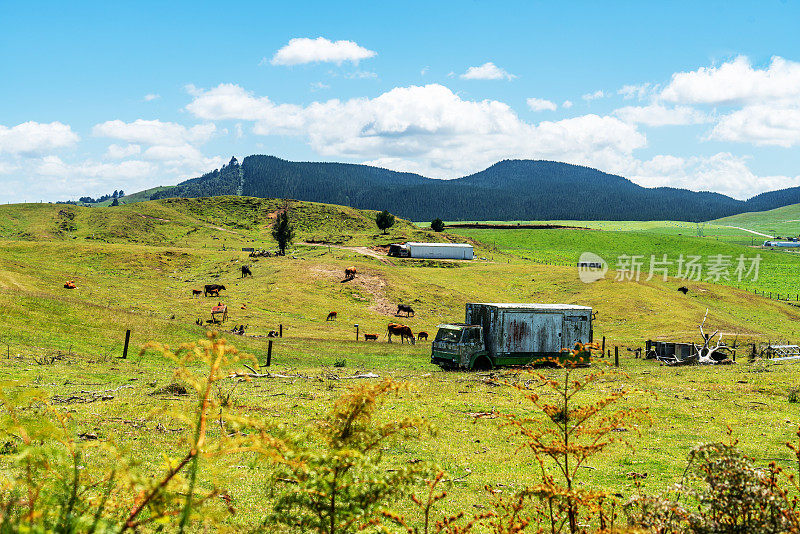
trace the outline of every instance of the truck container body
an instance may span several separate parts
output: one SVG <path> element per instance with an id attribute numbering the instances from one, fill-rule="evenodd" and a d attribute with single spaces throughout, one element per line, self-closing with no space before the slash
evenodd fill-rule
<path id="1" fill-rule="evenodd" d="M 555 358 L 564 361 L 572 357 L 567 349 L 572 349 L 578 343 L 583 344 L 590 343 L 593 337 L 592 322 L 592 308 L 585 306 L 557 304 L 467 303 L 465 309 L 465 323 L 442 324 L 432 345 L 432 362 L 444 367 L 477 368 L 488 368 L 500 366 L 533 364 Z"/>
<path id="2" fill-rule="evenodd" d="M 468 244 L 450 243 L 430 243 L 408 242 L 406 244 L 411 258 L 436 259 L 447 259 L 472 260 L 474 256 L 472 245 Z"/>

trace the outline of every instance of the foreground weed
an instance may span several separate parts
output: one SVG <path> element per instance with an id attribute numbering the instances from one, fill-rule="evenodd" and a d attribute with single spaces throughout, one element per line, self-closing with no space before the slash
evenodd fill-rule
<path id="1" fill-rule="evenodd" d="M 578 486 L 579 471 L 593 457 L 615 444 L 631 445 L 625 436 L 631 428 L 637 432 L 639 424 L 648 420 L 647 408 L 615 408 L 617 403 L 635 392 L 631 389 L 621 386 L 605 396 L 580 404 L 581 396 L 591 394 L 598 384 L 612 378 L 611 373 L 605 369 L 587 370 L 568 365 L 554 373 L 531 371 L 533 379 L 509 384 L 522 392 L 536 415 L 504 414 L 506 425 L 524 441 L 520 448 L 531 451 L 540 468 L 540 481 L 529 488 L 529 493 L 543 505 L 543 519 L 549 532 L 556 533 L 567 529 L 570 533 L 583 532 L 588 521 L 597 520 L 601 530 L 614 529 L 613 499 L 604 491 L 588 489 Z M 595 345 L 578 345 L 572 351 L 571 357 L 576 360 L 596 349 Z M 613 373 L 617 379 L 628 377 L 621 373 Z M 594 366 L 606 365 L 600 361 L 595 361 Z M 612 506 L 610 513 L 606 508 L 606 502 Z"/>
<path id="2" fill-rule="evenodd" d="M 398 393 L 403 387 L 390 379 L 374 384 L 357 386 L 338 399 L 327 416 L 309 431 L 289 438 L 274 458 L 278 465 L 276 481 L 282 487 L 275 500 L 274 510 L 265 523 L 264 528 L 271 532 L 278 528 L 294 531 L 335 534 L 355 532 L 371 523 L 389 503 L 418 478 L 420 467 L 411 465 L 387 469 L 382 454 L 390 443 L 398 438 L 409 439 L 417 437 L 425 424 L 421 419 L 407 418 L 382 423 L 376 418 L 376 410 L 388 395 Z"/>
<path id="3" fill-rule="evenodd" d="M 0 405 L 4 409 L 0 421 L 0 440 L 12 455 L 9 474 L 0 484 L 0 532 L 114 532 L 139 531 L 144 527 L 162 530 L 168 524 L 181 533 L 193 522 L 201 522 L 207 526 L 216 525 L 232 508 L 215 503 L 230 503 L 226 493 L 215 488 L 198 493 L 197 482 L 201 457 L 235 451 L 244 446 L 240 443 L 226 439 L 209 440 L 209 418 L 221 406 L 212 393 L 215 384 L 228 377 L 224 369 L 239 360 L 236 349 L 210 332 L 205 339 L 195 343 L 183 344 L 174 351 L 163 345 L 151 344 L 145 348 L 156 349 L 177 364 L 176 377 L 193 388 L 199 398 L 194 411 L 188 414 L 172 414 L 184 419 L 193 432 L 186 439 L 187 451 L 182 457 L 166 460 L 166 471 L 154 481 L 135 466 L 125 461 L 125 455 L 106 443 L 76 441 L 67 415 L 49 406 L 43 393 L 22 384 L 9 383 L 0 388 Z M 113 466 L 104 470 L 101 465 Z"/>

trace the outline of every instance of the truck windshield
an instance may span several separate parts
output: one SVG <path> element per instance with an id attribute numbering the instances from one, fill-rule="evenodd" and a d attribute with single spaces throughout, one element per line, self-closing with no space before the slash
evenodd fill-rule
<path id="1" fill-rule="evenodd" d="M 461 337 L 461 330 L 457 329 L 447 328 L 439 328 L 435 341 L 440 342 L 444 342 L 455 343 L 459 341 Z"/>

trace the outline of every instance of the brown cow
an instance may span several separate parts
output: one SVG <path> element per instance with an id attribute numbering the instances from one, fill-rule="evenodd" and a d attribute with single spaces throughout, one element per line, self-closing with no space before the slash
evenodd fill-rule
<path id="1" fill-rule="evenodd" d="M 203 291 L 201 290 L 196 289 L 192 289 L 192 296 L 195 297 L 199 297 L 199 295 L 203 294 Z"/>
<path id="2" fill-rule="evenodd" d="M 338 315 L 336 311 L 331 311 L 328 315 L 326 319 L 326 321 L 336 320 Z"/>
<path id="3" fill-rule="evenodd" d="M 356 267 L 352 266 L 351 267 L 347 267 L 345 270 L 345 277 L 344 281 L 349 281 L 354 279 L 357 273 Z"/>
<path id="4" fill-rule="evenodd" d="M 423 331 L 417 333 L 417 340 L 425 339 L 427 342 L 428 338 L 428 333 Z"/>
<path id="5" fill-rule="evenodd" d="M 377 341 L 378 337 L 378 334 L 364 334 L 365 341 L 370 340 Z"/>
<path id="6" fill-rule="evenodd" d="M 401 344 L 407 339 L 412 345 L 415 344 L 415 337 L 410 327 L 396 323 L 389 323 L 387 327 L 388 338 L 388 342 L 391 343 L 391 339 L 392 335 L 401 336 Z"/>

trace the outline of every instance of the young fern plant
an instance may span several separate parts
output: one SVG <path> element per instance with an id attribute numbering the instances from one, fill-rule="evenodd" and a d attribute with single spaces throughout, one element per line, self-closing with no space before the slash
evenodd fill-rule
<path id="1" fill-rule="evenodd" d="M 548 531 L 554 534 L 566 530 L 572 534 L 583 531 L 582 521 L 597 519 L 601 529 L 613 528 L 614 513 L 608 516 L 602 503 L 612 501 L 605 491 L 588 489 L 577 485 L 580 471 L 591 459 L 615 444 L 631 445 L 622 429 L 638 431 L 638 425 L 648 420 L 647 409 L 638 407 L 617 408 L 616 404 L 635 392 L 630 388 L 623 387 L 594 399 L 588 398 L 599 384 L 612 376 L 606 369 L 581 369 L 570 361 L 579 361 L 599 347 L 595 344 L 577 344 L 566 363 L 552 362 L 562 369 L 556 372 L 529 371 L 533 379 L 508 384 L 522 392 L 536 415 L 503 414 L 505 426 L 522 439 L 520 448 L 531 452 L 539 465 L 540 481 L 528 489 L 530 494 L 543 504 Z M 606 365 L 600 360 L 594 360 L 593 365 Z M 628 378 L 622 373 L 613 373 L 618 378 Z M 542 388 L 550 394 L 541 393 Z"/>

